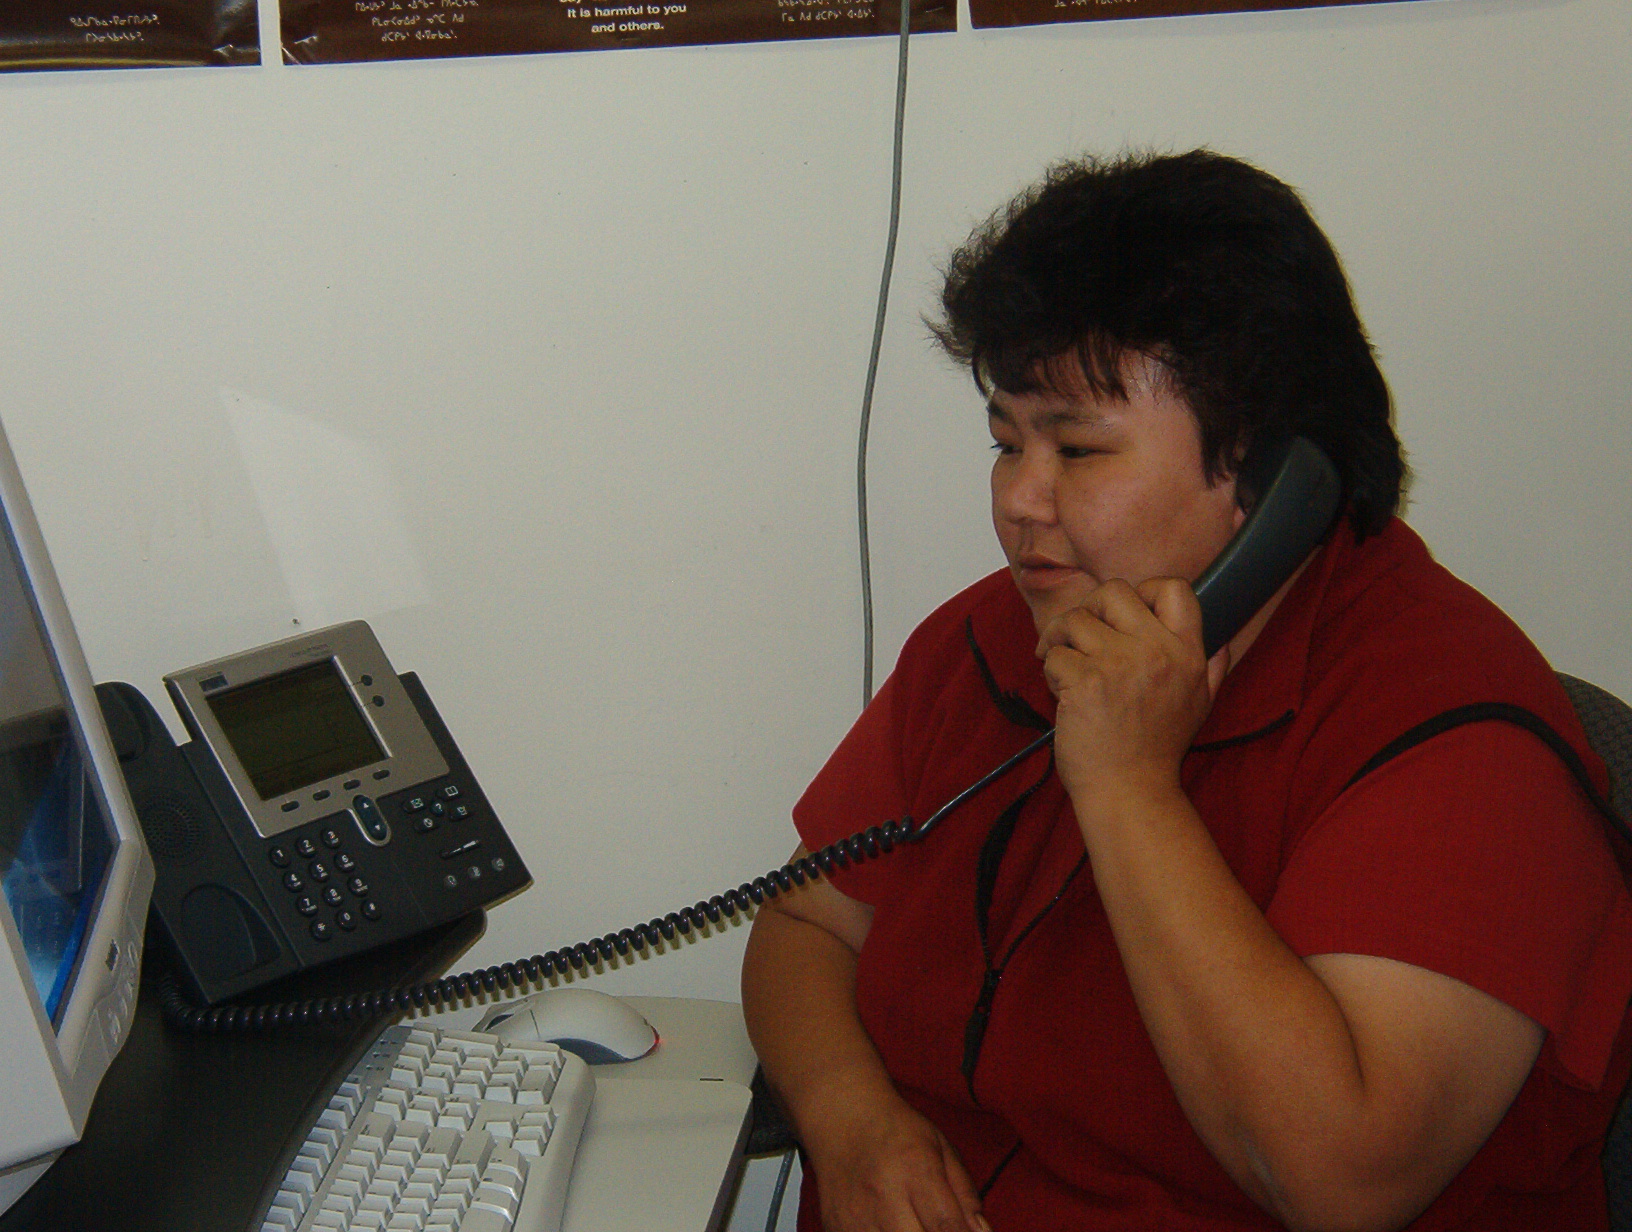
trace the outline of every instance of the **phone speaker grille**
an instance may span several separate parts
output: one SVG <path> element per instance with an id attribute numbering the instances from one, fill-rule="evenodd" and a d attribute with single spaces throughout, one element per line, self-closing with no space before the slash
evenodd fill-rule
<path id="1" fill-rule="evenodd" d="M 187 863 L 199 857 L 208 844 L 208 830 L 205 822 L 183 796 L 167 793 L 153 793 L 134 801 L 151 855 L 157 860 L 175 864 Z"/>

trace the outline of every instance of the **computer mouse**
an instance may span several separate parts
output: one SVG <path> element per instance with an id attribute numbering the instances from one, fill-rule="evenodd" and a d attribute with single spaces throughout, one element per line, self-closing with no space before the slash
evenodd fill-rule
<path id="1" fill-rule="evenodd" d="M 649 1053 L 659 1041 L 656 1032 L 638 1012 L 616 997 L 588 988 L 562 987 L 551 989 L 494 1008 L 477 1025 L 477 1030 L 489 1032 L 509 1042 L 550 1042 L 581 1057 L 589 1064 L 605 1064 L 635 1060 Z"/>

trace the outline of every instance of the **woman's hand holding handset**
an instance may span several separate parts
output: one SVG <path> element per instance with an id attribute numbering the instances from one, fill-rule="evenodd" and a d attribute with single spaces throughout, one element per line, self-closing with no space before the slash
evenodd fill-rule
<path id="1" fill-rule="evenodd" d="M 1181 579 L 1157 577 L 1136 586 L 1114 579 L 1093 591 L 1083 605 L 1056 618 L 1043 630 L 1038 647 L 1046 678 L 1058 701 L 1054 747 L 1058 775 L 1079 810 L 1100 800 L 1111 806 L 1128 792 L 1159 795 L 1179 791 L 1179 766 L 1209 711 L 1230 664 L 1228 646 L 1207 660 L 1202 651 L 1202 612 L 1189 585 Z"/>

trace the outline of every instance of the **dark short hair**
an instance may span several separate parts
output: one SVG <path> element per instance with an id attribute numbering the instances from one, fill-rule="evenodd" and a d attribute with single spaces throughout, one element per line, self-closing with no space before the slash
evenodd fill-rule
<path id="1" fill-rule="evenodd" d="M 1090 393 L 1125 397 L 1120 373 L 1130 353 L 1160 360 L 1196 417 L 1209 479 L 1230 475 L 1254 442 L 1293 433 L 1307 436 L 1326 451 L 1342 475 L 1349 518 L 1360 537 L 1380 530 L 1397 509 L 1406 464 L 1390 421 L 1391 401 L 1335 252 L 1295 190 L 1254 166 L 1205 149 L 1177 155 L 1144 155 L 1062 162 L 977 229 L 947 263 L 941 317 L 930 326 L 947 353 L 969 366 L 982 394 L 1060 389 L 1085 377 Z"/>

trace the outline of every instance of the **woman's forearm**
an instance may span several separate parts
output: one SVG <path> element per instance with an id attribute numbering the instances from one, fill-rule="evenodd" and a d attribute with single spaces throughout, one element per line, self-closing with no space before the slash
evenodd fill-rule
<path id="1" fill-rule="evenodd" d="M 989 1232 L 973 1184 L 946 1138 L 898 1094 L 855 1009 L 857 955 L 870 925 L 872 912 L 819 882 L 798 894 L 790 904 L 767 904 L 756 916 L 743 967 L 743 1004 L 751 1038 L 770 1083 L 782 1099 L 818 1178 L 823 1225 L 832 1232 Z"/>
<path id="2" fill-rule="evenodd" d="M 1097 882 L 1142 1018 L 1189 1120 L 1234 1178 L 1261 1203 L 1280 1210 L 1296 1193 L 1298 1147 L 1316 1142 L 1347 1144 L 1364 1111 L 1365 1083 L 1342 1012 L 1327 989 L 1271 929 L 1224 863 L 1186 798 L 1137 801 L 1102 810 L 1114 820 L 1084 826 Z"/>
<path id="3" fill-rule="evenodd" d="M 894 1097 L 894 1090 L 878 1055 L 861 1024 L 855 1008 L 856 954 L 843 942 L 818 924 L 796 917 L 768 904 L 757 915 L 744 959 L 742 980 L 743 1006 L 751 1040 L 769 1082 L 778 1093 L 808 1149 L 823 1137 L 837 1105 L 852 1105 L 871 1096 Z"/>

